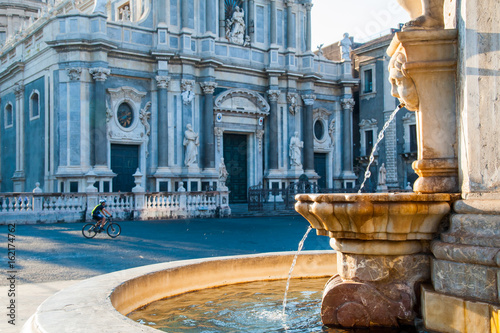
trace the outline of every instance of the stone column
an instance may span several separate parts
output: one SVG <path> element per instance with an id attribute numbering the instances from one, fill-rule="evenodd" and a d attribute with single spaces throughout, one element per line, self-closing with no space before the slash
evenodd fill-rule
<path id="1" fill-rule="evenodd" d="M 303 5 L 306 7 L 306 51 L 311 51 L 312 32 L 311 25 L 312 25 L 311 12 L 313 5 L 312 3 L 307 3 Z"/>
<path id="2" fill-rule="evenodd" d="M 269 128 L 270 131 L 269 136 L 269 170 L 276 170 L 279 168 L 278 161 L 278 119 L 277 115 L 278 109 L 278 99 L 280 94 L 280 90 L 274 90 L 272 89 L 267 91 L 270 103 Z"/>
<path id="3" fill-rule="evenodd" d="M 219 37 L 224 38 L 225 36 L 225 0 L 219 0 Z"/>
<path id="4" fill-rule="evenodd" d="M 202 146 L 201 156 L 202 158 L 202 167 L 206 169 L 207 168 L 215 168 L 215 164 L 214 123 L 213 109 L 214 105 L 214 91 L 217 86 L 217 83 L 209 81 L 200 83 L 200 85 L 205 95 L 205 99 L 204 108 L 202 115 L 202 126 L 200 136 L 201 136 Z"/>
<path id="5" fill-rule="evenodd" d="M 168 155 L 169 151 L 168 146 L 169 146 L 168 141 L 168 85 L 170 80 L 170 76 L 160 76 L 156 76 L 158 91 L 158 168 L 168 167 Z"/>
<path id="6" fill-rule="evenodd" d="M 346 98 L 341 100 L 341 105 L 343 112 L 343 124 L 341 127 L 342 136 L 343 140 L 343 147 L 344 151 L 343 156 L 342 165 L 343 172 L 342 172 L 344 180 L 350 176 L 354 175 L 353 170 L 353 163 L 352 140 L 352 114 L 355 103 L 354 98 Z"/>
<path id="7" fill-rule="evenodd" d="M 188 27 L 189 15 L 189 1 L 181 1 L 181 27 L 182 29 L 186 28 L 190 28 Z"/>
<path id="8" fill-rule="evenodd" d="M 94 154 L 93 159 L 91 156 L 91 161 L 94 166 L 103 166 L 107 168 L 107 133 L 106 122 L 107 116 L 106 93 L 104 86 L 104 83 L 110 73 L 110 69 L 101 67 L 97 68 L 91 68 L 89 71 L 95 81 L 94 88 L 94 104 L 95 106 L 90 115 L 93 120 L 91 124 L 93 128 L 92 145 L 94 148 Z"/>
<path id="9" fill-rule="evenodd" d="M 397 138 L 396 121 L 392 121 L 385 131 L 385 137 L 386 163 L 385 165 L 387 174 L 386 180 L 386 184 L 389 189 L 394 189 L 399 188 L 398 178 L 397 159 Z M 395 110 L 384 111 L 384 123 L 388 121 L 390 116 Z"/>
<path id="10" fill-rule="evenodd" d="M 25 189 L 25 173 L 24 169 L 25 159 L 24 152 L 25 154 L 24 143 L 24 86 L 23 82 L 15 83 L 14 91 L 16 99 L 16 110 L 15 108 L 16 119 L 15 123 L 16 129 L 16 169 L 14 174 L 12 178 L 14 187 L 14 192 L 23 192 Z"/>
<path id="11" fill-rule="evenodd" d="M 250 37 L 250 41 L 253 42 L 255 41 L 254 37 L 255 27 L 255 14 L 254 9 L 255 3 L 254 5 L 254 0 L 249 0 L 248 9 L 248 24 L 249 30 L 248 28 L 248 33 Z"/>
<path id="12" fill-rule="evenodd" d="M 270 34 L 271 38 L 270 43 L 272 45 L 277 43 L 277 33 L 276 14 L 276 0 L 270 0 L 271 19 L 270 22 Z"/>
<path id="13" fill-rule="evenodd" d="M 303 158 L 303 164 L 305 172 L 314 172 L 314 149 L 313 126 L 313 107 L 316 97 L 315 95 L 301 95 L 305 105 L 303 114 L 303 118 L 302 135 L 304 143 Z"/>
<path id="14" fill-rule="evenodd" d="M 216 33 L 217 20 L 216 17 L 216 9 L 217 3 L 216 5 L 216 0 L 207 0 L 206 5 L 206 11 L 205 15 L 206 25 L 206 32 L 210 32 L 214 34 Z"/>

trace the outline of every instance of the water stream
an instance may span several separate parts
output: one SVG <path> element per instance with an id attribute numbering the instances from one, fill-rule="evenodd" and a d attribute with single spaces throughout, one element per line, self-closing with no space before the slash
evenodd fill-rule
<path id="1" fill-rule="evenodd" d="M 364 174 L 364 179 L 362 183 L 358 192 L 359 193 L 361 193 L 366 181 L 371 177 L 370 167 L 371 165 L 374 161 L 374 155 L 377 149 L 378 145 L 384 137 L 386 129 L 388 128 L 390 124 L 393 120 L 398 112 L 405 105 L 401 104 L 396 107 L 396 108 L 391 114 L 388 120 L 384 125 L 382 129 L 378 134 L 378 138 L 372 149 L 369 159 L 369 161 L 368 165 Z"/>
<path id="2" fill-rule="evenodd" d="M 282 311 L 284 323 L 286 327 L 286 311 L 287 295 L 293 270 L 296 264 L 297 259 L 303 247 L 305 241 L 312 228 L 310 225 L 307 230 L 299 244 L 297 252 L 294 257 L 291 267 L 289 271 L 286 287 L 284 295 L 283 306 L 283 311 Z"/>

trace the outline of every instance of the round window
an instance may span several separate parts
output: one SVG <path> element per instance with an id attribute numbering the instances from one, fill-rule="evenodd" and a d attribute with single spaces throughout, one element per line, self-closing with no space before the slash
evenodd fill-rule
<path id="1" fill-rule="evenodd" d="M 128 103 L 123 103 L 118 107 L 117 116 L 117 117 L 119 124 L 125 128 L 127 128 L 131 126 L 133 122 L 134 118 L 134 113 L 131 107 Z"/>
<path id="2" fill-rule="evenodd" d="M 322 121 L 317 119 L 314 125 L 314 133 L 317 140 L 321 140 L 323 138 L 324 134 L 324 126 Z"/>

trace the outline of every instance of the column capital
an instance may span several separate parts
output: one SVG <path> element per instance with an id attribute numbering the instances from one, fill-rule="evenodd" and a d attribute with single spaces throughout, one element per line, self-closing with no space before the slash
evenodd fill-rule
<path id="1" fill-rule="evenodd" d="M 24 93 L 24 86 L 23 81 L 20 81 L 14 85 L 14 91 L 16 98 L 21 98 Z"/>
<path id="2" fill-rule="evenodd" d="M 353 110 L 355 103 L 354 99 L 352 98 L 345 98 L 341 100 L 341 103 L 342 109 L 349 109 L 351 111 Z"/>
<path id="3" fill-rule="evenodd" d="M 307 12 L 311 11 L 311 10 L 314 5 L 311 3 L 305 3 L 303 5 L 306 9 L 306 11 L 309 11 Z"/>
<path id="4" fill-rule="evenodd" d="M 66 70 L 68 77 L 70 80 L 71 81 L 75 81 L 80 80 L 81 76 L 82 68 L 80 67 L 76 67 L 74 68 L 66 68 Z"/>
<path id="5" fill-rule="evenodd" d="M 161 89 L 167 89 L 169 84 L 170 78 L 169 76 L 163 76 L 159 75 L 155 77 L 157 83 L 157 87 Z"/>
<path id="6" fill-rule="evenodd" d="M 108 75 L 110 75 L 111 71 L 109 68 L 99 67 L 95 67 L 97 68 L 91 68 L 89 69 L 89 73 L 92 75 L 94 80 L 103 82 L 106 81 Z"/>
<path id="7" fill-rule="evenodd" d="M 306 94 L 308 95 L 303 95 L 301 96 L 303 100 L 305 105 L 308 106 L 313 105 L 315 101 L 316 97 L 316 95 L 310 94 Z"/>
<path id="8" fill-rule="evenodd" d="M 216 82 L 208 81 L 206 82 L 200 82 L 200 85 L 202 89 L 204 94 L 214 94 L 215 87 L 216 89 L 218 85 Z"/>
<path id="9" fill-rule="evenodd" d="M 294 5 L 295 1 L 296 0 L 285 0 L 285 3 L 287 7 L 292 7 Z"/>
<path id="10" fill-rule="evenodd" d="M 281 91 L 276 89 L 271 89 L 267 91 L 268 97 L 271 102 L 277 102 L 278 98 L 280 95 Z"/>

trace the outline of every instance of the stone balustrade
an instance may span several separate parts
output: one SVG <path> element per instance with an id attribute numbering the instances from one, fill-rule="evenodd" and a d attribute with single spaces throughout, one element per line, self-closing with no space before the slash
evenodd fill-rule
<path id="1" fill-rule="evenodd" d="M 106 208 L 117 220 L 134 220 L 226 216 L 230 215 L 230 209 L 228 205 L 228 192 L 211 191 L 213 192 L 137 193 L 5 193 L 0 194 L 0 224 L 14 223 L 21 224 L 64 222 L 83 222 L 91 219 L 91 211 L 100 199 L 106 199 L 107 203 Z"/>

